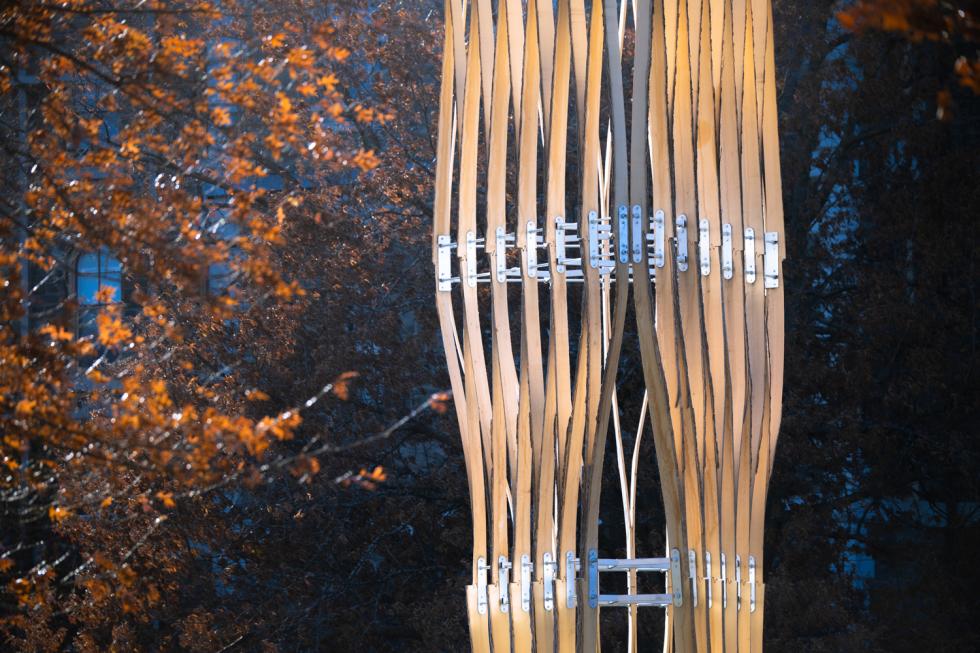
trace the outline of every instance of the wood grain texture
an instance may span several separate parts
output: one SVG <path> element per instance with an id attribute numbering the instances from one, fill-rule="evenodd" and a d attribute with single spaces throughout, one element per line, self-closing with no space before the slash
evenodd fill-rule
<path id="1" fill-rule="evenodd" d="M 624 545 L 630 557 L 657 557 L 663 551 L 636 551 L 637 468 L 647 420 L 656 454 L 669 548 L 682 558 L 680 603 L 667 609 L 666 651 L 761 652 L 763 638 L 765 505 L 782 415 L 785 287 L 766 281 L 766 234 L 776 233 L 780 268 L 785 252 L 772 11 L 768 0 L 447 0 L 433 216 L 433 261 L 439 274 L 448 241 L 455 239 L 451 268 L 435 298 L 462 443 L 473 517 L 472 581 L 465 591 L 472 648 L 477 651 L 596 651 L 602 647 L 603 611 L 588 604 L 588 551 L 598 549 L 603 491 L 619 489 Z M 620 360 L 628 351 L 637 353 L 643 379 L 640 424 L 628 424 L 620 411 Z M 658 643 L 640 641 L 635 606 L 628 609 L 628 651 L 649 650 Z M 654 261 L 654 215 L 663 215 L 663 259 Z M 617 487 L 603 488 L 603 469 L 614 463 Z M 627 338 L 629 308 L 636 314 L 636 341 Z M 620 206 L 628 212 L 628 230 L 619 231 Z M 629 573 L 627 591 L 636 593 L 637 573 Z"/>

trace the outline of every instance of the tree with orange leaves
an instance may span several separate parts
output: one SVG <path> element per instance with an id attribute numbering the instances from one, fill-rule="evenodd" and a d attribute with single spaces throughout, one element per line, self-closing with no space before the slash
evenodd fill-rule
<path id="1" fill-rule="evenodd" d="M 3 588 L 0 626 L 7 647 L 92 650 L 142 648 L 139 629 L 180 595 L 179 579 L 192 568 L 185 537 L 212 547 L 223 530 L 206 517 L 214 494 L 245 491 L 281 478 L 305 481 L 321 468 L 316 456 L 343 451 L 347 445 L 307 434 L 293 447 L 303 420 L 330 394 L 346 400 L 353 380 L 340 356 L 328 357 L 306 381 L 306 394 L 283 396 L 256 370 L 298 354 L 287 330 L 323 291 L 323 279 L 309 277 L 290 259 L 289 244 L 338 217 L 346 189 L 372 175 L 379 162 L 371 136 L 392 117 L 389 109 L 358 100 L 347 92 L 360 67 L 335 30 L 343 12 L 297 0 L 283 3 L 134 0 L 55 3 L 21 0 L 0 8 L 0 140 L 4 194 L 0 201 L 0 491 L 0 582 Z M 194 629 L 214 616 L 196 609 L 158 637 L 190 648 L 209 645 Z M 350 482 L 369 489 L 387 479 L 382 468 L 352 476 Z M 113 623 L 108 614 L 130 615 Z"/>
<path id="2" fill-rule="evenodd" d="M 914 42 L 924 41 L 944 44 L 962 52 L 955 59 L 954 70 L 958 83 L 980 96 L 980 55 L 976 51 L 976 44 L 980 42 L 980 4 L 973 0 L 942 1 L 938 0 L 860 0 L 853 5 L 838 13 L 838 19 L 845 28 L 856 31 L 877 30 L 899 34 Z M 940 119 L 948 117 L 953 100 L 949 90 L 942 90 L 938 99 Z"/>

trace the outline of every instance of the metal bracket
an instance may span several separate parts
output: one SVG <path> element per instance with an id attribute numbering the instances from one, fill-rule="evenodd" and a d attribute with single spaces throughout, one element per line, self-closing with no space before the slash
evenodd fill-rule
<path id="1" fill-rule="evenodd" d="M 765 289 L 774 289 L 779 287 L 779 236 L 778 232 L 765 232 L 765 239 L 764 265 L 765 285 Z"/>
<path id="2" fill-rule="evenodd" d="M 628 607 L 632 606 L 643 607 L 658 607 L 665 608 L 672 605 L 672 597 L 668 594 L 647 594 L 643 595 L 602 595 L 597 603 L 601 607 Z"/>
<path id="3" fill-rule="evenodd" d="M 721 254 L 723 278 L 730 281 L 734 275 L 734 264 L 732 234 L 733 236 L 733 229 L 731 224 L 723 224 L 722 229 L 722 247 Z"/>
<path id="4" fill-rule="evenodd" d="M 641 205 L 634 205 L 632 209 L 632 262 L 638 264 L 643 262 L 642 211 Z"/>
<path id="5" fill-rule="evenodd" d="M 604 595 L 600 593 L 600 572 L 655 572 L 666 573 L 672 569 L 671 559 L 663 558 L 620 559 L 599 559 L 595 549 L 588 551 L 588 588 L 589 604 L 591 608 L 608 607 L 626 607 L 630 606 L 647 607 L 666 607 L 674 604 L 674 597 L 669 594 L 650 594 Z"/>
<path id="6" fill-rule="evenodd" d="M 710 251 L 710 224 L 709 220 L 702 218 L 699 222 L 699 241 L 698 245 L 699 249 L 700 271 L 702 276 L 709 276 L 711 268 L 710 262 L 711 260 Z"/>
<path id="7" fill-rule="evenodd" d="M 477 606 L 479 614 L 486 614 L 488 609 L 487 580 L 487 573 L 490 568 L 486 563 L 485 557 L 479 557 L 477 563 Z"/>
<path id="8" fill-rule="evenodd" d="M 539 231 L 536 226 L 536 221 L 527 221 L 526 228 L 525 255 L 526 271 L 527 277 L 536 278 L 538 275 L 538 259 L 537 250 L 541 245 L 543 241 L 542 237 L 538 235 Z"/>
<path id="9" fill-rule="evenodd" d="M 599 607 L 599 579 L 598 554 L 595 549 L 590 549 L 588 555 L 589 606 L 594 609 Z"/>
<path id="10" fill-rule="evenodd" d="M 746 228 L 744 234 L 745 277 L 747 283 L 752 284 L 756 282 L 755 234 L 754 229 L 750 228 Z"/>
<path id="11" fill-rule="evenodd" d="M 478 239 L 473 231 L 468 231 L 466 235 L 466 249 L 465 253 L 467 272 L 467 284 L 471 287 L 476 287 L 478 278 L 477 271 L 478 262 L 476 252 L 478 242 L 482 243 L 484 239 Z"/>
<path id="12" fill-rule="evenodd" d="M 722 607 L 727 610 L 727 597 L 728 593 L 727 580 L 727 562 L 725 553 L 721 553 L 721 570 L 720 577 L 722 589 Z"/>
<path id="13" fill-rule="evenodd" d="M 741 611 L 741 581 L 741 560 L 739 555 L 736 555 L 735 569 L 736 599 L 737 610 Z"/>
<path id="14" fill-rule="evenodd" d="M 706 551 L 705 554 L 705 569 L 706 591 L 706 602 L 709 609 L 713 607 L 713 590 L 712 585 L 713 583 L 711 571 L 711 553 Z"/>
<path id="15" fill-rule="evenodd" d="M 625 204 L 618 207 L 618 240 L 617 245 L 620 263 L 628 264 L 630 260 L 629 239 L 629 209 Z"/>
<path id="16" fill-rule="evenodd" d="M 506 283 L 509 274 L 513 271 L 520 273 L 519 269 L 515 268 L 510 271 L 507 267 L 507 259 L 506 254 L 507 248 L 515 243 L 515 234 L 507 233 L 505 228 L 501 226 L 496 229 L 495 237 L 496 243 L 496 249 L 494 253 L 496 276 L 497 282 Z"/>
<path id="17" fill-rule="evenodd" d="M 438 253 L 437 258 L 438 289 L 441 293 L 451 291 L 453 283 L 458 282 L 458 277 L 453 279 L 451 263 L 452 255 L 452 250 L 457 248 L 457 244 L 452 242 L 449 235 L 438 235 L 437 240 Z"/>
<path id="18" fill-rule="evenodd" d="M 575 557 L 574 552 L 570 551 L 566 553 L 566 567 L 565 571 L 566 593 L 566 606 L 569 608 L 575 608 L 577 604 L 576 581 L 576 575 L 581 567 L 581 563 L 580 559 Z"/>
<path id="19" fill-rule="evenodd" d="M 679 549 L 672 549 L 671 554 L 671 588 L 674 607 L 681 607 L 683 603 L 681 563 L 681 557 Z"/>
<path id="20" fill-rule="evenodd" d="M 697 585 L 698 581 L 697 574 L 697 559 L 696 552 L 691 548 L 688 555 L 688 569 L 692 592 L 692 603 L 694 607 L 698 607 L 698 592 Z"/>
<path id="21" fill-rule="evenodd" d="M 589 263 L 591 267 L 600 271 L 600 274 L 608 274 L 615 266 L 608 262 L 603 260 L 602 252 L 601 241 L 609 241 L 612 237 L 612 231 L 610 225 L 602 223 L 596 211 L 591 211 L 588 218 L 589 228 Z"/>
<path id="22" fill-rule="evenodd" d="M 543 597 L 544 607 L 546 611 L 552 611 L 554 608 L 554 579 L 557 568 L 557 562 L 553 561 L 551 552 L 545 552 L 543 555 Z"/>
<path id="23" fill-rule="evenodd" d="M 670 560 L 666 558 L 643 558 L 639 559 L 598 559 L 597 564 L 599 572 L 624 572 L 628 571 L 647 572 L 660 572 L 664 573 L 670 571 Z"/>
<path id="24" fill-rule="evenodd" d="M 571 244 L 580 242 L 579 235 L 571 235 L 567 232 L 577 231 L 578 224 L 571 222 L 567 222 L 561 217 L 556 217 L 556 268 L 559 273 L 566 273 L 568 266 L 581 266 L 581 258 L 566 258 L 567 249 Z"/>
<path id="25" fill-rule="evenodd" d="M 750 602 L 750 612 L 756 612 L 756 562 L 754 557 L 750 555 L 748 564 L 749 578 Z"/>
<path id="26" fill-rule="evenodd" d="M 684 215 L 679 215 L 676 220 L 677 265 L 680 272 L 687 272 L 689 264 L 687 217 Z"/>
<path id="27" fill-rule="evenodd" d="M 530 611 L 531 597 L 531 578 L 534 566 L 529 555 L 525 554 L 521 556 L 520 580 L 521 594 L 521 605 L 522 611 L 526 613 Z"/>
<path id="28" fill-rule="evenodd" d="M 651 227 L 652 233 L 647 234 L 647 240 L 653 242 L 653 251 L 652 262 L 655 267 L 662 268 L 665 263 L 665 212 L 658 209 L 651 223 Z"/>
<path id="29" fill-rule="evenodd" d="M 509 572 L 512 566 L 507 557 L 502 555 L 498 558 L 499 572 L 498 586 L 500 593 L 500 611 L 504 613 L 509 612 L 510 601 L 509 600 Z"/>

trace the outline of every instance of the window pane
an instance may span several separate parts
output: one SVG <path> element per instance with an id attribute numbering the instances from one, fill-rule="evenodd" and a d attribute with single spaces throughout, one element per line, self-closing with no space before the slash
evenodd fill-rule
<path id="1" fill-rule="evenodd" d="M 77 293 L 79 305 L 91 305 L 97 303 L 97 294 L 99 287 L 99 281 L 97 276 L 78 276 L 77 281 Z"/>
<path id="2" fill-rule="evenodd" d="M 101 289 L 111 288 L 113 292 L 110 299 L 108 301 L 111 303 L 116 303 L 122 301 L 121 281 L 110 279 L 102 279 L 101 284 Z"/>
<path id="3" fill-rule="evenodd" d="M 99 258 L 97 254 L 83 254 L 78 257 L 77 270 L 78 274 L 98 274 L 99 269 L 98 260 Z"/>

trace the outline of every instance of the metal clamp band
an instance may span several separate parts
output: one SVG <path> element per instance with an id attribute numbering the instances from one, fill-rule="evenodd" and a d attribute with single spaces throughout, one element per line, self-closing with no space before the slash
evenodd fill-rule
<path id="1" fill-rule="evenodd" d="M 754 229 L 750 228 L 746 228 L 744 234 L 745 279 L 747 283 L 752 284 L 756 282 L 755 234 Z"/>
<path id="2" fill-rule="evenodd" d="M 709 220 L 702 218 L 699 222 L 699 254 L 700 272 L 702 276 L 709 276 L 711 268 L 710 262 L 711 260 L 710 251 L 710 224 Z"/>
<path id="3" fill-rule="evenodd" d="M 487 614 L 488 606 L 487 583 L 487 573 L 490 567 L 486 563 L 485 557 L 479 557 L 477 563 L 477 606 L 479 614 Z"/>
<path id="4" fill-rule="evenodd" d="M 596 549 L 591 549 L 588 554 L 588 578 L 589 606 L 594 609 L 599 607 L 599 578 L 598 555 Z"/>
<path id="5" fill-rule="evenodd" d="M 682 607 L 683 601 L 681 563 L 681 557 L 679 549 L 672 549 L 670 558 L 671 560 L 671 590 L 674 607 Z"/>
<path id="6" fill-rule="evenodd" d="M 632 262 L 638 264 L 643 262 L 643 247 L 642 224 L 642 207 L 639 205 L 634 205 L 632 209 Z"/>
<path id="7" fill-rule="evenodd" d="M 727 578 L 727 562 L 725 553 L 721 553 L 721 570 L 720 577 L 722 588 L 722 607 L 727 609 L 727 599 L 728 595 Z"/>
<path id="8" fill-rule="evenodd" d="M 739 555 L 736 555 L 735 569 L 735 573 L 736 595 L 737 593 L 736 602 L 737 610 L 741 610 L 742 601 L 741 600 L 741 560 Z"/>
<path id="9" fill-rule="evenodd" d="M 766 232 L 765 237 L 764 267 L 765 283 L 765 289 L 774 289 L 779 287 L 779 234 L 776 232 Z"/>
<path id="10" fill-rule="evenodd" d="M 733 244 L 732 238 L 733 232 L 732 224 L 723 224 L 722 229 L 722 248 L 721 253 L 723 278 L 730 281 L 734 276 L 734 267 Z"/>
<path id="11" fill-rule="evenodd" d="M 457 244 L 452 242 L 449 235 L 439 235 L 437 238 L 437 246 L 438 250 L 437 259 L 437 275 L 438 291 L 445 292 L 451 291 L 453 283 L 458 282 L 459 278 L 453 278 L 452 273 L 451 261 L 452 250 L 457 248 Z"/>
<path id="12" fill-rule="evenodd" d="M 624 264 L 629 263 L 630 259 L 629 242 L 629 210 L 627 206 L 622 205 L 618 207 L 618 239 L 617 246 L 619 257 L 619 262 Z"/>
<path id="13" fill-rule="evenodd" d="M 652 262 L 655 267 L 662 268 L 665 263 L 665 212 L 662 210 L 658 210 L 653 219 L 651 225 L 652 234 L 648 234 L 647 239 L 653 241 L 653 251 Z"/>
<path id="14" fill-rule="evenodd" d="M 581 563 L 580 559 L 576 558 L 574 552 L 570 551 L 566 553 L 566 567 L 565 571 L 566 593 L 566 606 L 569 608 L 575 608 L 577 604 L 576 581 L 577 571 L 581 568 Z"/>
<path id="15" fill-rule="evenodd" d="M 692 603 L 694 607 L 698 607 L 698 590 L 697 585 L 698 581 L 697 574 L 697 559 L 696 552 L 691 548 L 688 555 L 688 569 L 692 593 Z"/>
<path id="16" fill-rule="evenodd" d="M 538 235 L 539 231 L 536 227 L 536 222 L 534 220 L 526 222 L 525 257 L 526 273 L 528 277 L 535 278 L 538 276 L 538 259 L 537 250 L 543 241 L 542 237 Z"/>
<path id="17" fill-rule="evenodd" d="M 515 235 L 511 233 L 507 233 L 504 227 L 497 227 L 495 234 L 496 248 L 494 254 L 496 274 L 497 281 L 503 283 L 507 282 L 508 275 L 512 272 L 520 273 L 519 269 L 508 269 L 506 252 L 508 247 L 512 245 L 515 241 Z"/>
<path id="18" fill-rule="evenodd" d="M 471 287 L 476 287 L 478 279 L 477 268 L 478 264 L 476 252 L 478 241 L 482 241 L 482 239 L 478 239 L 473 231 L 468 231 L 466 235 L 466 246 L 465 253 L 467 276 L 467 284 Z"/>
<path id="19" fill-rule="evenodd" d="M 754 557 L 750 555 L 748 564 L 750 601 L 750 612 L 755 612 L 756 608 L 756 562 Z"/>
<path id="20" fill-rule="evenodd" d="M 676 220 L 677 265 L 680 272 L 687 272 L 689 265 L 689 252 L 687 222 L 687 217 L 684 215 L 679 215 Z"/>
<path id="21" fill-rule="evenodd" d="M 525 554 L 521 556 L 520 580 L 521 598 L 521 607 L 523 612 L 530 612 L 531 596 L 531 578 L 534 566 L 529 555 Z"/>
<path id="22" fill-rule="evenodd" d="M 554 583 L 555 573 L 557 569 L 557 562 L 553 560 L 551 552 L 545 552 L 543 555 L 543 600 L 545 611 L 552 611 L 554 608 Z"/>
<path id="23" fill-rule="evenodd" d="M 500 611 L 504 613 L 509 612 L 510 601 L 509 600 L 509 573 L 512 565 L 506 556 L 501 555 L 498 559 L 499 573 L 498 585 L 500 592 Z"/>
<path id="24" fill-rule="evenodd" d="M 705 569 L 706 591 L 706 602 L 709 609 L 713 607 L 713 587 L 712 589 L 713 581 L 711 571 L 712 571 L 711 558 L 710 552 L 705 551 Z"/>

